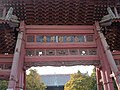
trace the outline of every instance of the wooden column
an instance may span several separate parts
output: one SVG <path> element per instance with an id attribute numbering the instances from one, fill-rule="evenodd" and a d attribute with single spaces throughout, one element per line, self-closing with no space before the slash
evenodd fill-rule
<path id="1" fill-rule="evenodd" d="M 95 36 L 97 47 L 99 57 L 101 64 L 101 75 L 103 84 L 104 90 L 114 90 L 113 81 L 112 83 L 112 78 L 110 76 L 111 72 L 110 69 L 111 71 L 110 65 L 108 61 L 107 54 L 106 56 L 105 49 L 103 47 L 103 43 L 102 43 L 100 35 L 99 37 L 99 32 L 96 28 L 98 27 L 96 25 L 95 30 Z"/>
<path id="2" fill-rule="evenodd" d="M 97 67 L 96 68 L 96 73 L 97 85 L 97 90 L 102 90 L 102 86 L 101 77 L 100 69 Z"/>
<path id="3" fill-rule="evenodd" d="M 22 65 L 24 60 L 24 58 L 23 60 L 24 56 L 23 52 L 20 52 L 24 49 L 22 47 L 24 39 L 23 36 L 24 38 L 24 31 L 22 30 L 20 31 L 19 31 L 16 45 L 15 49 L 14 54 L 12 65 L 10 76 L 8 87 L 8 89 L 6 90 L 16 90 L 17 83 L 21 84 L 20 83 L 20 81 L 19 81 L 21 74 L 20 74 L 23 67 L 24 66 L 20 65 L 20 61 Z M 20 87 L 22 86 L 17 85 Z M 23 24 L 22 22 L 21 24 Z"/>

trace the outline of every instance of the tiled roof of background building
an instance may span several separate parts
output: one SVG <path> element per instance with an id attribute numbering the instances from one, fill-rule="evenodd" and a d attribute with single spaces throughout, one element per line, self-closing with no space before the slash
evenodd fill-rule
<path id="1" fill-rule="evenodd" d="M 41 78 L 44 83 L 48 86 L 64 86 L 70 79 L 70 74 L 53 74 L 55 75 L 51 74 L 53 75 L 41 75 Z"/>

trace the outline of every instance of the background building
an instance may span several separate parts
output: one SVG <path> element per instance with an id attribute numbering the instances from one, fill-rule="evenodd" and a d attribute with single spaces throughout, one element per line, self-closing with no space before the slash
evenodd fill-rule
<path id="1" fill-rule="evenodd" d="M 47 89 L 45 90 L 64 90 L 64 86 L 70 79 L 70 75 L 68 74 L 53 74 L 55 75 L 51 74 L 53 75 L 41 75 L 41 78 L 43 82 L 47 85 Z"/>

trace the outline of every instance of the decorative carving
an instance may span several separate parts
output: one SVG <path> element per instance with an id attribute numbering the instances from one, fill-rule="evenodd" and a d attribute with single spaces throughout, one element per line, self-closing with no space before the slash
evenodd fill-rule
<path id="1" fill-rule="evenodd" d="M 56 42 L 56 36 L 51 36 L 51 42 Z"/>
<path id="2" fill-rule="evenodd" d="M 55 55 L 55 50 L 53 49 L 47 49 L 46 51 L 46 55 L 50 56 Z"/>
<path id="3" fill-rule="evenodd" d="M 88 50 L 86 49 L 81 49 L 79 50 L 80 54 L 81 55 L 88 55 Z"/>
<path id="4" fill-rule="evenodd" d="M 89 55 L 97 55 L 97 50 L 95 49 L 89 49 Z"/>
<path id="5" fill-rule="evenodd" d="M 79 42 L 79 40 L 78 36 L 74 36 L 74 42 Z"/>
<path id="6" fill-rule="evenodd" d="M 69 49 L 70 55 L 78 55 L 78 49 Z"/>
<path id="7" fill-rule="evenodd" d="M 36 51 L 36 56 L 41 56 L 45 55 L 45 50 L 43 49 L 39 50 L 38 48 Z"/>
<path id="8" fill-rule="evenodd" d="M 93 42 L 93 35 L 86 35 L 86 42 Z"/>
<path id="9" fill-rule="evenodd" d="M 59 42 L 63 42 L 63 36 L 62 36 L 57 37 L 59 38 Z"/>
<path id="10" fill-rule="evenodd" d="M 33 49 L 27 49 L 26 51 L 26 55 L 29 56 L 34 56 L 35 54 L 35 50 Z"/>
<path id="11" fill-rule="evenodd" d="M 93 35 L 81 35 L 77 36 L 79 35 L 73 36 L 72 35 L 66 36 L 67 35 L 63 36 L 47 36 L 39 35 L 28 35 L 27 38 L 27 42 L 34 42 L 35 40 L 34 41 L 35 36 L 36 36 L 36 42 L 41 42 L 42 44 L 42 42 L 46 43 L 50 42 L 54 42 L 59 43 L 57 42 L 63 43 L 65 43 L 70 42 L 68 43 L 77 42 L 86 42 L 84 41 L 88 42 L 92 42 L 93 40 Z"/>
<path id="12" fill-rule="evenodd" d="M 68 55 L 68 49 L 56 49 L 56 55 L 60 56 L 61 55 Z"/>
<path id="13" fill-rule="evenodd" d="M 27 35 L 27 42 L 34 42 L 34 35 Z"/>
<path id="14" fill-rule="evenodd" d="M 29 56 L 44 56 L 44 55 L 48 56 L 52 56 L 57 55 L 58 56 L 71 55 L 97 55 L 97 52 L 96 48 L 92 48 L 94 49 L 27 49 L 26 51 L 26 55 Z"/>
<path id="15" fill-rule="evenodd" d="M 43 41 L 44 36 L 38 35 L 36 35 L 36 42 L 43 42 L 44 40 Z"/>

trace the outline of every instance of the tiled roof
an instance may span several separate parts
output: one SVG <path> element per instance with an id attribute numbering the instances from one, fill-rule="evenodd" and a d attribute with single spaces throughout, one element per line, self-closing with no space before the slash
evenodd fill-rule
<path id="1" fill-rule="evenodd" d="M 70 79 L 70 75 L 68 74 L 55 74 L 53 75 L 41 75 L 41 78 L 44 83 L 48 86 L 64 86 L 66 82 L 67 83 Z"/>

